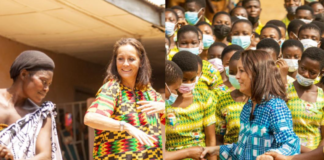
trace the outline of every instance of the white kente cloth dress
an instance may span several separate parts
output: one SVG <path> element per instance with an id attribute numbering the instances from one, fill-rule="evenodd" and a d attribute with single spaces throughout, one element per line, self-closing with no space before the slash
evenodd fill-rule
<path id="1" fill-rule="evenodd" d="M 52 160 L 62 160 L 62 156 L 57 135 L 55 119 L 55 105 L 51 102 L 44 102 L 41 107 L 39 107 L 35 112 L 27 114 L 16 122 L 4 129 L 0 133 L 0 144 L 5 146 L 12 152 L 14 159 L 32 159 L 36 154 L 36 143 L 37 137 L 45 119 L 49 116 L 51 116 L 52 124 L 52 138 L 51 136 L 52 144 Z M 36 104 L 29 100 L 33 104 L 37 106 Z"/>

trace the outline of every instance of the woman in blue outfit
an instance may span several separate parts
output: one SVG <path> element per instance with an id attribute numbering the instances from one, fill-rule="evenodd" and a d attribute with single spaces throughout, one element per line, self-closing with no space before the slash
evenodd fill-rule
<path id="1" fill-rule="evenodd" d="M 249 50 L 243 52 L 237 66 L 237 73 L 236 77 L 240 84 L 240 91 L 249 97 L 248 101 L 244 106 L 240 116 L 240 129 L 238 142 L 231 144 L 212 147 L 206 147 L 201 157 L 202 159 L 206 154 L 219 155 L 220 159 L 245 160 L 255 160 L 260 155 L 264 154 L 265 152 L 272 151 L 286 156 L 291 155 L 299 154 L 300 150 L 300 141 L 293 131 L 292 118 L 291 113 L 285 102 L 286 98 L 285 90 L 285 86 L 281 78 L 279 70 L 276 66 L 270 55 L 265 52 L 257 50 L 255 51 Z"/>

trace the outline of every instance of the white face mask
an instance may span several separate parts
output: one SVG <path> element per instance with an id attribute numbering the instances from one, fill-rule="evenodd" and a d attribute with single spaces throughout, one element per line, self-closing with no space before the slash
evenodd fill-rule
<path id="1" fill-rule="evenodd" d="M 165 34 L 169 37 L 171 37 L 175 32 L 175 28 L 176 24 L 171 22 L 165 22 Z"/>
<path id="2" fill-rule="evenodd" d="M 284 59 L 287 63 L 289 68 L 288 71 L 291 72 L 295 72 L 298 68 L 298 59 Z"/>
<path id="3" fill-rule="evenodd" d="M 306 48 L 314 47 L 318 47 L 318 42 L 311 39 L 303 39 L 299 41 L 303 44 L 304 47 L 304 50 L 308 49 Z"/>
<path id="4" fill-rule="evenodd" d="M 248 19 L 248 18 L 241 16 L 235 16 L 239 19 L 249 20 Z"/>
<path id="5" fill-rule="evenodd" d="M 311 23 L 313 20 L 303 19 L 298 19 L 300 20 L 307 24 Z"/>
<path id="6" fill-rule="evenodd" d="M 312 86 L 310 85 L 314 84 L 315 79 L 312 79 L 306 78 L 301 75 L 297 72 L 296 79 L 299 84 L 305 87 Z"/>

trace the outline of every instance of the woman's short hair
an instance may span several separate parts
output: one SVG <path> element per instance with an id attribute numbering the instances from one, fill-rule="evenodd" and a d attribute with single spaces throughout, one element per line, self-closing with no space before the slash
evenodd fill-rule
<path id="1" fill-rule="evenodd" d="M 285 85 L 282 80 L 279 70 L 272 58 L 269 54 L 263 51 L 259 50 L 247 50 L 241 53 L 241 59 L 244 69 L 250 77 L 251 81 L 251 99 L 259 104 L 260 102 L 268 101 L 273 98 L 280 98 L 286 101 L 287 100 L 286 96 L 286 92 Z"/>
<path id="2" fill-rule="evenodd" d="M 135 48 L 140 59 L 140 65 L 137 76 L 136 81 L 136 85 L 139 89 L 143 89 L 144 88 L 148 85 L 150 84 L 150 80 L 152 71 L 151 68 L 147 54 L 142 44 L 137 40 L 133 38 L 122 38 L 116 42 L 114 46 L 112 58 L 107 70 L 107 75 L 104 81 L 104 83 L 105 83 L 112 79 L 119 81 L 121 81 L 121 78 L 117 70 L 116 60 L 117 58 L 118 50 L 121 46 L 130 45 L 134 47 Z"/>

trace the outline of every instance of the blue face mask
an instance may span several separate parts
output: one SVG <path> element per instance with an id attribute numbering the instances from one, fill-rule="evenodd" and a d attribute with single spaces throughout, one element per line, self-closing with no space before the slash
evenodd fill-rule
<path id="1" fill-rule="evenodd" d="M 226 68 L 225 66 L 226 75 L 229 76 L 229 66 L 227 66 Z"/>
<path id="2" fill-rule="evenodd" d="M 240 89 L 240 84 L 236 78 L 236 76 L 234 75 L 229 75 L 229 80 L 233 87 L 237 89 Z"/>
<path id="3" fill-rule="evenodd" d="M 215 42 L 213 36 L 209 35 L 203 34 L 203 43 L 204 49 L 209 49 L 210 46 Z"/>
<path id="4" fill-rule="evenodd" d="M 178 47 L 178 50 L 181 51 L 188 51 L 196 55 L 199 55 L 199 45 L 198 47 L 192 48 L 184 48 Z"/>
<path id="5" fill-rule="evenodd" d="M 171 37 L 175 32 L 175 28 L 176 24 L 174 23 L 169 22 L 165 22 L 165 34 L 169 37 Z"/>
<path id="6" fill-rule="evenodd" d="M 249 47 L 251 43 L 251 36 L 232 36 L 232 44 L 235 44 L 240 46 L 245 49 Z"/>
<path id="7" fill-rule="evenodd" d="M 171 94 L 170 93 L 169 99 L 165 100 L 165 102 L 167 105 L 171 105 L 175 102 L 178 97 L 179 96 L 171 92 L 167 84 L 166 85 L 166 86 L 168 90 Z"/>
<path id="8" fill-rule="evenodd" d="M 282 46 L 285 41 L 285 39 L 281 39 L 280 49 L 281 47 L 282 49 Z"/>
<path id="9" fill-rule="evenodd" d="M 194 25 L 199 21 L 201 17 L 198 17 L 198 15 L 201 10 L 201 9 L 197 12 L 188 12 L 190 11 L 185 12 L 185 18 L 189 25 Z"/>

